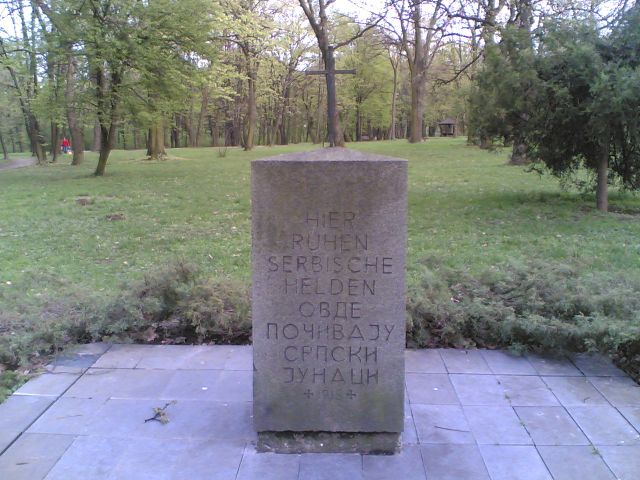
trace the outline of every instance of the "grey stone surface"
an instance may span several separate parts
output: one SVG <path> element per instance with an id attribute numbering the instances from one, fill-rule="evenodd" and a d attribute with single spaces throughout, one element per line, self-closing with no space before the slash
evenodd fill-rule
<path id="1" fill-rule="evenodd" d="M 148 370 L 114 369 L 91 368 L 65 393 L 65 397 L 93 398 L 97 397 L 104 398 L 158 398 L 176 372 L 168 370 Z M 108 353 L 112 353 L 111 349 Z"/>
<path id="2" fill-rule="evenodd" d="M 422 455 L 418 446 L 405 446 L 399 454 L 395 455 L 371 455 L 363 457 L 363 471 L 365 480 L 387 480 L 391 479 L 414 480 L 426 480 L 426 474 L 422 460 Z"/>
<path id="3" fill-rule="evenodd" d="M 618 407 L 629 406 L 640 406 L 640 386 L 628 377 L 589 377 L 589 381 L 598 389 L 611 404 Z"/>
<path id="4" fill-rule="evenodd" d="M 413 414 L 419 441 L 423 444 L 433 443 L 454 444 L 472 444 L 476 443 L 467 420 L 461 407 L 453 405 L 412 405 Z"/>
<path id="5" fill-rule="evenodd" d="M 25 433 L 7 450 L 0 457 L 0 478 L 14 480 L 40 480 L 44 478 L 74 440 L 74 435 L 57 435 L 31 434 Z"/>
<path id="6" fill-rule="evenodd" d="M 560 404 L 554 395 L 545 383 L 538 376 L 529 376 L 501 375 L 496 377 L 504 389 L 505 395 L 512 406 L 556 406 Z"/>
<path id="7" fill-rule="evenodd" d="M 156 345 L 141 345 L 119 344 L 111 345 L 111 348 L 94 363 L 93 367 L 110 369 L 117 368 L 134 368 L 147 353 L 157 350 Z"/>
<path id="8" fill-rule="evenodd" d="M 58 396 L 62 394 L 79 378 L 80 374 L 68 373 L 44 373 L 28 382 L 15 392 L 16 395 L 35 395 Z"/>
<path id="9" fill-rule="evenodd" d="M 640 433 L 640 407 L 619 407 L 618 409 L 624 416 L 634 427 Z"/>
<path id="10" fill-rule="evenodd" d="M 617 479 L 622 480 L 637 480 L 640 476 L 640 446 L 600 446 L 598 451 L 608 466 L 614 473 Z"/>
<path id="11" fill-rule="evenodd" d="M 566 377 L 556 376 L 554 377 L 542 377 L 543 380 L 553 392 L 563 406 L 609 405 L 607 401 L 586 377 Z"/>
<path id="12" fill-rule="evenodd" d="M 536 445 L 548 445 L 552 446 L 559 445 L 588 445 L 589 442 L 575 422 L 571 417 L 564 407 L 515 407 L 515 410 L 526 429 Z"/>
<path id="13" fill-rule="evenodd" d="M 89 431 L 90 422 L 107 401 L 103 398 L 88 399 L 90 398 L 61 398 L 33 423 L 27 432 L 34 433 L 86 435 Z"/>
<path id="14" fill-rule="evenodd" d="M 479 450 L 476 445 L 456 445 L 447 444 L 443 445 L 423 445 L 421 448 L 425 468 L 428 480 L 490 480 L 486 467 Z"/>
<path id="15" fill-rule="evenodd" d="M 492 373 L 497 374 L 520 375 L 535 375 L 537 372 L 525 356 L 517 356 L 511 353 L 499 350 L 481 350 L 480 352 L 488 365 Z"/>
<path id="16" fill-rule="evenodd" d="M 549 376 L 583 376 L 582 372 L 568 359 L 565 357 L 554 357 L 531 354 L 527 354 L 527 358 L 529 362 L 534 368 L 538 375 Z"/>
<path id="17" fill-rule="evenodd" d="M 302 479 L 310 478 L 419 479 L 445 479 L 465 480 L 506 478 L 519 480 L 543 474 L 532 446 L 515 444 L 525 441 L 522 433 L 525 429 L 544 458 L 554 480 L 611 479 L 640 480 L 640 407 L 603 405 L 559 406 L 512 406 L 508 404 L 450 405 L 411 404 L 405 394 L 401 453 L 391 456 L 349 455 L 282 455 L 256 454 L 257 435 L 253 426 L 251 399 L 251 377 L 246 367 L 251 347 L 216 346 L 143 348 L 138 353 L 133 345 L 122 351 L 125 358 L 138 357 L 137 368 L 95 369 L 108 373 L 111 384 L 123 383 L 123 389 L 133 392 L 131 371 L 164 374 L 169 383 L 156 387 L 157 378 L 142 388 L 145 396 L 154 392 L 154 397 L 113 398 L 111 387 L 96 384 L 93 378 L 79 387 L 76 396 L 13 395 L 0 408 L 0 440 L 4 438 L 6 453 L 0 449 L 0 478 L 37 480 L 166 479 Z M 538 375 L 492 374 L 448 374 L 465 399 L 494 401 L 519 384 L 529 396 L 539 389 L 540 383 L 520 382 L 518 378 Z M 213 395 L 198 399 L 199 391 L 173 402 L 164 395 L 175 373 L 182 370 L 198 372 L 183 387 L 195 389 L 212 373 L 224 401 Z M 609 381 L 604 377 L 584 377 L 578 372 L 576 398 L 580 398 L 584 381 L 596 383 L 615 402 L 627 403 L 635 387 L 621 376 Z M 546 365 L 544 380 L 557 375 L 554 392 L 562 399 L 571 376 L 565 367 L 555 370 Z M 165 404 L 168 423 L 144 422 Z M 126 364 L 113 353 L 109 362 Z M 419 384 L 414 382 L 414 396 L 420 397 Z M 504 377 L 516 377 L 516 383 L 503 382 Z M 106 395 L 90 397 L 97 388 Z M 430 350 L 424 358 L 436 359 Z M 533 394 L 545 403 L 545 395 Z M 90 392 L 81 392 L 84 384 Z M 594 387 L 587 392 L 598 393 Z M 485 459 L 492 476 L 486 470 Z"/>
<path id="18" fill-rule="evenodd" d="M 449 379 L 449 376 L 445 374 L 420 374 L 406 373 L 406 379 L 407 389 L 410 402 L 417 404 L 460 404 L 456 393 Z"/>
<path id="19" fill-rule="evenodd" d="M 300 467 L 299 478 L 306 480 L 358 480 L 363 479 L 362 464 L 362 456 L 353 454 L 340 454 L 334 453 L 321 455 L 315 454 L 305 454 L 300 457 Z"/>
<path id="20" fill-rule="evenodd" d="M 500 406 L 464 406 L 464 412 L 474 436 L 478 444 L 503 445 L 530 445 L 534 443 L 521 422 L 512 407 Z"/>
<path id="21" fill-rule="evenodd" d="M 77 438 L 46 476 L 44 480 L 105 480 L 109 479 L 123 452 L 128 448 L 130 440 L 119 438 L 99 437 L 93 436 L 87 437 L 81 436 Z"/>
<path id="22" fill-rule="evenodd" d="M 419 350 L 406 350 L 405 355 L 405 368 L 406 372 L 415 373 L 433 373 L 442 374 L 447 373 L 444 363 L 437 349 L 421 349 Z"/>
<path id="23" fill-rule="evenodd" d="M 617 376 L 626 377 L 627 375 L 621 370 L 616 367 L 609 358 L 599 354 L 594 354 L 585 353 L 581 354 L 578 354 L 572 357 L 573 362 L 581 371 L 585 376 Z"/>
<path id="24" fill-rule="evenodd" d="M 449 373 L 476 374 L 487 374 L 492 373 L 480 351 L 476 350 L 443 349 L 439 351 L 442 358 Z"/>
<path id="25" fill-rule="evenodd" d="M 492 480 L 553 480 L 544 463 L 535 447 L 531 446 L 503 446 L 481 445 L 480 450 Z"/>
<path id="26" fill-rule="evenodd" d="M 456 391 L 460 401 L 464 405 L 510 405 L 510 401 L 501 382 L 495 375 L 450 375 L 450 379 Z"/>
<path id="27" fill-rule="evenodd" d="M 175 479 L 204 480 L 214 478 L 218 480 L 235 480 L 239 468 L 245 447 L 245 443 L 235 441 L 211 439 L 188 440 L 182 439 L 149 439 L 144 442 L 130 441 L 120 457 L 109 478 L 114 479 Z"/>
<path id="28" fill-rule="evenodd" d="M 539 451 L 547 466 L 553 475 L 555 480 L 613 480 L 616 478 L 605 463 L 599 453 L 599 449 L 589 446 L 547 446 L 543 447 L 539 447 Z"/>
<path id="29" fill-rule="evenodd" d="M 622 415 L 614 408 L 610 406 L 592 406 L 590 407 L 568 407 L 567 409 L 573 418 L 592 443 L 596 445 L 640 445 L 640 435 Z"/>
<path id="30" fill-rule="evenodd" d="M 283 455 L 271 453 L 262 453 L 258 454 L 252 446 L 248 446 L 245 450 L 237 477 L 237 480 L 298 480 L 300 465 L 300 455 Z"/>
<path id="31" fill-rule="evenodd" d="M 167 385 L 160 394 L 163 399 L 174 400 L 213 400 L 220 394 L 219 389 L 220 378 L 222 374 L 221 370 L 181 370 L 175 372 L 171 377 Z"/>
<path id="32" fill-rule="evenodd" d="M 406 243 L 406 161 L 341 149 L 331 148 L 252 161 L 253 283 L 252 305 L 254 356 L 254 421 L 258 431 L 399 432 L 403 429 L 405 313 L 404 267 Z"/>
<path id="33" fill-rule="evenodd" d="M 55 398 L 51 397 L 25 396 L 12 396 L 0 405 L 0 453 L 3 451 L 23 432 L 51 405 Z"/>

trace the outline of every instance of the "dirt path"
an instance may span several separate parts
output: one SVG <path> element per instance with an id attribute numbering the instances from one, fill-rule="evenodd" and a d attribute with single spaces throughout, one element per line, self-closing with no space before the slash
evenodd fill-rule
<path id="1" fill-rule="evenodd" d="M 6 164 L 0 164 L 0 171 L 21 168 L 31 166 L 36 164 L 37 160 L 34 158 L 22 158 L 18 159 L 15 159 Z"/>

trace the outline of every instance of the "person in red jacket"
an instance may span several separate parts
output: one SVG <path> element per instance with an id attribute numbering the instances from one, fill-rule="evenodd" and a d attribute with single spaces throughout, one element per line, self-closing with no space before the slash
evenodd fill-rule
<path id="1" fill-rule="evenodd" d="M 65 137 L 63 137 L 62 142 L 61 144 L 63 153 L 68 153 L 70 148 L 70 144 L 69 140 Z"/>

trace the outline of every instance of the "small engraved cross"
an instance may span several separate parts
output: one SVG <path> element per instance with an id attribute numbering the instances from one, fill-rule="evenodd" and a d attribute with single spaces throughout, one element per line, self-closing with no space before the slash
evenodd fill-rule
<path id="1" fill-rule="evenodd" d="M 308 388 L 307 391 L 302 394 L 308 398 L 306 399 L 310 399 L 311 396 L 313 396 L 313 394 Z"/>
<path id="2" fill-rule="evenodd" d="M 352 399 L 358 395 L 351 390 L 348 391 L 346 395 L 351 399 Z"/>

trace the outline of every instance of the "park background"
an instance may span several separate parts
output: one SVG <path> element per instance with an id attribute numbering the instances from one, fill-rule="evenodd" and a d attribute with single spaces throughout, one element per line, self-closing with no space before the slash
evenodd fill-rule
<path id="1" fill-rule="evenodd" d="M 409 159 L 409 239 L 407 313 L 407 344 L 411 347 L 509 347 L 516 351 L 603 351 L 637 378 L 640 366 L 640 202 L 634 192 L 640 184 L 639 110 L 640 106 L 640 10 L 637 4 L 609 2 L 455 1 L 393 1 L 382 5 L 350 4 L 348 9 L 334 2 L 248 1 L 9 1 L 2 2 L 0 41 L 0 133 L 4 162 L 33 156 L 38 167 L 0 172 L 0 366 L 3 396 L 69 344 L 94 340 L 160 343 L 245 343 L 250 341 L 250 271 L 249 162 L 255 158 L 322 147 L 328 138 L 326 77 L 304 72 L 326 68 L 327 45 L 335 45 L 336 68 L 356 71 L 355 75 L 337 75 L 337 145 Z M 442 120 L 455 122 L 456 136 L 443 136 Z M 60 154 L 60 140 L 70 137 L 74 153 Z"/>

